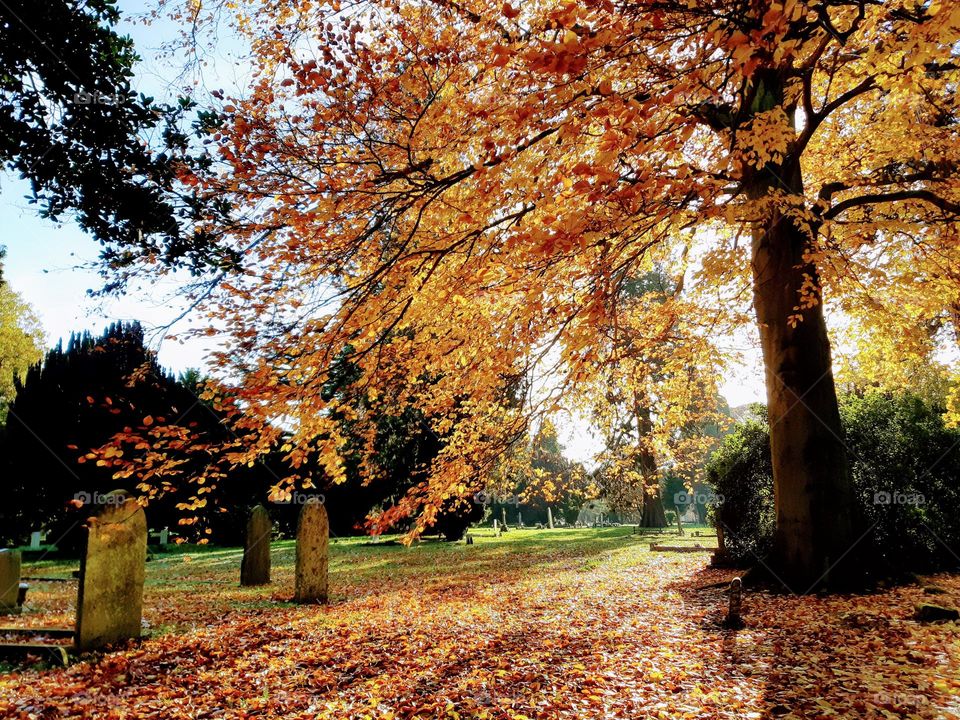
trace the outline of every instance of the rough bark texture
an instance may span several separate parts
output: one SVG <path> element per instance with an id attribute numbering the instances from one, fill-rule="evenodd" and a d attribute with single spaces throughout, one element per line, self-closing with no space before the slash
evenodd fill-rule
<path id="1" fill-rule="evenodd" d="M 653 430 L 649 407 L 635 395 L 635 410 L 639 445 L 641 449 L 639 464 L 644 481 L 649 486 L 644 488 L 640 525 L 647 528 L 662 528 L 667 526 L 666 518 L 659 486 L 656 458 L 648 443 Z"/>
<path id="2" fill-rule="evenodd" d="M 800 291 L 806 281 L 820 287 L 816 266 L 805 257 L 809 238 L 787 218 L 773 212 L 755 229 L 752 246 L 754 300 L 765 366 L 776 510 L 776 528 L 773 551 L 766 565 L 795 592 L 805 592 L 828 580 L 830 572 L 836 573 L 842 559 L 850 558 L 858 537 L 854 499 L 849 476 L 822 302 L 800 311 Z M 765 197 L 771 188 L 799 195 L 804 190 L 798 162 L 787 161 L 781 169 L 758 171 L 748 184 L 747 193 L 754 198 Z M 802 320 L 791 323 L 791 317 L 802 314 Z"/>
<path id="3" fill-rule="evenodd" d="M 640 526 L 647 528 L 662 528 L 667 526 L 665 513 L 660 492 L 659 491 L 654 494 L 646 493 L 644 496 Z"/>

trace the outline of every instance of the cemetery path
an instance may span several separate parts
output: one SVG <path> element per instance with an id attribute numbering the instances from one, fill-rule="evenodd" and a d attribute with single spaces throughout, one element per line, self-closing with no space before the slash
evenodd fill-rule
<path id="1" fill-rule="evenodd" d="M 730 572 L 707 569 L 708 553 L 651 553 L 642 540 L 614 530 L 560 531 L 477 539 L 475 546 L 425 545 L 410 549 L 343 543 L 332 546 L 330 606 L 292 606 L 292 545 L 275 543 L 273 585 L 255 588 L 238 588 L 239 551 L 203 550 L 160 558 L 148 564 L 145 615 L 154 637 L 111 653 L 87 656 L 67 669 L 32 669 L 0 676 L 0 718 L 482 718 L 512 720 L 543 718 L 960 718 L 960 643 L 956 624 L 919 624 L 910 619 L 914 604 L 928 598 L 919 586 L 903 586 L 868 596 L 802 597 L 748 593 L 743 603 L 747 627 L 737 632 L 721 628 L 726 593 L 718 587 L 698 589 L 730 579 Z M 935 580 L 955 602 L 960 599 L 960 576 L 940 576 Z M 50 608 L 63 609 L 51 596 Z"/>

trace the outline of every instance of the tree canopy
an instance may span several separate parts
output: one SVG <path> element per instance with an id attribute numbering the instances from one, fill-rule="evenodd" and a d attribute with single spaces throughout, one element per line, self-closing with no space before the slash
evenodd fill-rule
<path id="1" fill-rule="evenodd" d="M 7 410 L 15 395 L 15 380 L 26 373 L 27 369 L 41 358 L 44 344 L 43 332 L 39 320 L 30 306 L 5 282 L 0 274 L 0 423 L 5 422 Z"/>
<path id="2" fill-rule="evenodd" d="M 778 509 L 777 564 L 805 585 L 850 548 L 858 536 L 822 301 L 885 338 L 921 320 L 945 330 L 957 319 L 960 203 L 956 40 L 960 26 L 958 3 L 833 1 L 531 2 L 377 0 L 351 5 L 264 1 L 253 5 L 221 5 L 256 52 L 250 92 L 225 101 L 225 123 L 213 137 L 220 163 L 195 181 L 243 209 L 244 225 L 231 227 L 231 248 L 249 248 L 242 274 L 200 290 L 206 309 L 232 336 L 217 360 L 262 439 L 247 451 L 255 456 L 283 424 L 293 428 L 290 456 L 317 450 L 336 469 L 335 401 L 319 393 L 332 355 L 349 342 L 372 397 L 394 386 L 444 434 L 459 419 L 430 474 L 427 505 L 466 491 L 472 478 L 533 413 L 595 394 L 590 382 L 625 362 L 624 285 L 655 269 L 670 281 L 654 302 L 632 301 L 646 313 L 629 333 L 630 387 L 645 389 L 650 377 L 669 375 L 655 420 L 675 429 L 689 424 L 702 395 L 699 377 L 717 355 L 716 338 L 753 322 L 760 332 L 766 370 Z M 504 378 L 526 377 L 523 403 L 500 402 Z M 427 386 L 411 381 L 425 373 L 439 379 Z"/>
<path id="3" fill-rule="evenodd" d="M 181 127 L 194 104 L 185 98 L 169 106 L 133 91 L 132 80 L 138 57 L 130 38 L 117 33 L 120 14 L 115 0 L 7 0 L 0 7 L 0 164 L 31 182 L 32 200 L 40 204 L 43 215 L 57 221 L 68 214 L 104 245 L 103 258 L 118 273 L 135 258 L 149 256 L 175 267 L 222 266 L 233 256 L 212 244 L 198 221 L 206 217 L 225 216 L 229 208 L 216 198 L 202 198 L 180 181 L 185 174 L 206 164 L 203 152 L 191 144 L 190 133 Z M 196 122 L 199 128 L 216 122 L 215 116 L 201 112 Z"/>

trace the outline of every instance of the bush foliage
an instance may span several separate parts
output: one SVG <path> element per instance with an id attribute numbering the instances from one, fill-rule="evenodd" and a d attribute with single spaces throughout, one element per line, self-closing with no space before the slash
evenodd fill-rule
<path id="1" fill-rule="evenodd" d="M 851 393 L 841 397 L 841 411 L 851 476 L 879 566 L 893 574 L 911 570 L 930 570 L 960 566 L 960 559 L 949 549 L 960 544 L 960 515 L 950 510 L 960 505 L 960 430 L 946 427 L 943 418 L 944 408 L 908 393 Z M 713 522 L 724 531 L 726 549 L 731 559 L 738 564 L 754 564 L 769 549 L 774 529 L 774 502 L 768 431 L 766 421 L 750 420 L 738 425 L 711 457 L 707 467 L 707 479 L 724 502 L 713 512 Z"/>

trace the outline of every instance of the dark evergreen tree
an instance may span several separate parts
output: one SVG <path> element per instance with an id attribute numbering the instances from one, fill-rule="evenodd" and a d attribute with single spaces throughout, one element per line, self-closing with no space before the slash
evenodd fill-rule
<path id="1" fill-rule="evenodd" d="M 114 469 L 104 465 L 89 451 L 107 444 L 116 433 L 145 422 L 177 421 L 212 440 L 222 440 L 229 431 L 211 407 L 197 398 L 194 389 L 163 372 L 153 352 L 145 347 L 143 330 L 138 323 L 114 323 L 99 338 L 87 333 L 72 336 L 64 349 L 62 343 L 47 353 L 45 360 L 30 368 L 10 409 L 6 427 L 3 477 L 9 501 L 0 508 L 0 523 L 6 540 L 22 541 L 32 529 L 47 528 L 50 540 L 65 550 L 76 546 L 79 526 L 99 496 L 119 487 L 137 494 L 136 479 L 114 480 Z M 235 542 L 242 526 L 244 506 L 265 498 L 271 483 L 268 472 L 241 471 L 220 485 L 208 498 L 209 510 L 202 525 L 182 528 L 181 533 Z M 189 489 L 170 486 L 167 493 L 147 506 L 149 525 L 175 529 L 182 514 L 175 506 Z"/>

